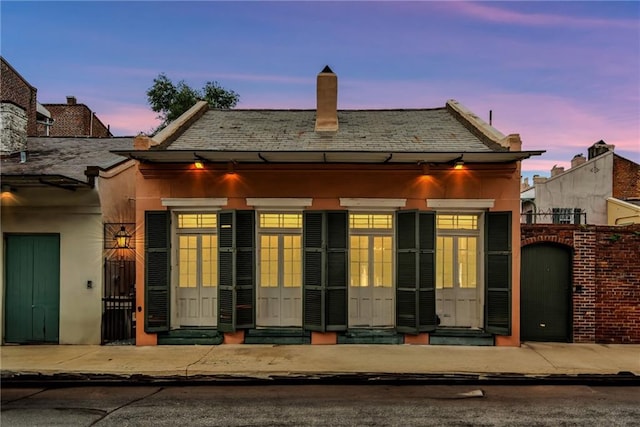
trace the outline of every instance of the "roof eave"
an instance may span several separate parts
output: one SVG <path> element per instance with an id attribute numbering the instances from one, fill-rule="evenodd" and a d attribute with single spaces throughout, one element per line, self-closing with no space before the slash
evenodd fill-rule
<path id="1" fill-rule="evenodd" d="M 367 164 L 384 163 L 425 163 L 444 164 L 459 160 L 469 163 L 505 163 L 523 160 L 533 156 L 541 155 L 545 151 L 519 151 L 467 152 L 454 151 L 440 152 L 405 152 L 341 151 L 227 151 L 205 150 L 129 150 L 125 151 L 112 151 L 112 153 L 136 160 L 148 163 L 191 163 L 197 161 L 202 161 L 214 163 L 222 163 L 232 161 L 238 163 L 359 163 Z"/>

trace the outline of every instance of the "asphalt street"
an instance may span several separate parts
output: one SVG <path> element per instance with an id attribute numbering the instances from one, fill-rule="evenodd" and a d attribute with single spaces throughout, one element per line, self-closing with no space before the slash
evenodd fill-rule
<path id="1" fill-rule="evenodd" d="M 345 385 L 258 386 L 120 387 L 2 388 L 2 410 L 0 419 L 2 426 L 222 426 L 439 426 L 446 425 L 527 426 L 637 426 L 640 418 L 640 388 L 634 387 L 545 386 L 489 386 Z"/>

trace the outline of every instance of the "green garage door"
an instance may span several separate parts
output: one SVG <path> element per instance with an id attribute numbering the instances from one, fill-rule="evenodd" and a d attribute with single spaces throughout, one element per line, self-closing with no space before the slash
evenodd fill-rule
<path id="1" fill-rule="evenodd" d="M 535 244 L 522 247 L 521 274 L 521 340 L 526 341 L 532 341 L 569 342 L 571 335 L 571 272 L 572 260 L 571 249 L 551 244 Z"/>
<path id="2" fill-rule="evenodd" d="M 59 272 L 60 261 L 59 252 L 59 235 L 6 235 L 6 265 L 5 332 L 5 343 L 59 343 L 59 289 L 60 285 Z"/>

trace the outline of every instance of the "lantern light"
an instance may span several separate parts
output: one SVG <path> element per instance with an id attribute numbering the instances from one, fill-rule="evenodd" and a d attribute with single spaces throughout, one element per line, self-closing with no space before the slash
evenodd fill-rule
<path id="1" fill-rule="evenodd" d="M 119 249 L 124 249 L 129 248 L 129 247 L 130 240 L 132 236 L 129 233 L 128 234 L 124 225 L 122 225 L 119 231 L 115 233 L 114 238 L 116 242 L 116 247 Z"/>

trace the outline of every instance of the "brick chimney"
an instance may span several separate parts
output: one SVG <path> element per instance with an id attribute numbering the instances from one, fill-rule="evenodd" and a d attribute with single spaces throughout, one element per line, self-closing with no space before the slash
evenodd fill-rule
<path id="1" fill-rule="evenodd" d="M 338 90 L 337 79 L 337 75 L 327 65 L 317 76 L 317 104 L 315 130 L 317 132 L 336 132 L 338 129 L 337 104 L 337 94 Z"/>
<path id="2" fill-rule="evenodd" d="M 540 175 L 534 175 L 533 177 L 533 181 L 534 185 L 537 184 L 541 184 L 546 182 L 547 180 L 547 178 L 539 176 Z"/>
<path id="3" fill-rule="evenodd" d="M 561 166 L 554 165 L 550 172 L 552 178 L 553 177 L 554 177 L 563 173 L 564 173 L 564 167 L 559 167 Z"/>
<path id="4" fill-rule="evenodd" d="M 580 165 L 585 163 L 587 161 L 583 154 L 581 153 L 574 156 L 571 161 L 571 168 L 574 168 Z"/>
<path id="5" fill-rule="evenodd" d="M 75 96 L 68 96 L 66 97 L 67 101 L 67 105 L 75 105 L 77 104 L 77 100 Z"/>
<path id="6" fill-rule="evenodd" d="M 614 151 L 615 146 L 610 144 L 606 144 L 603 140 L 600 140 L 592 145 L 592 146 L 588 148 L 588 159 L 590 160 L 596 157 L 606 153 L 610 151 Z"/>

